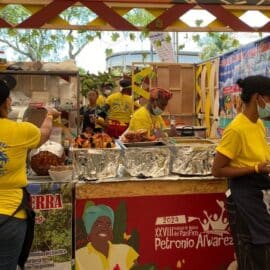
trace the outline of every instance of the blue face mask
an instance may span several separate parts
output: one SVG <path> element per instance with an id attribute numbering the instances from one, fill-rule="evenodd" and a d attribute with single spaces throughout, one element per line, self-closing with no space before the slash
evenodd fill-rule
<path id="1" fill-rule="evenodd" d="M 158 106 L 154 108 L 152 108 L 153 113 L 157 116 L 161 115 L 163 113 L 163 109 L 162 111 Z"/>
<path id="2" fill-rule="evenodd" d="M 265 107 L 263 108 L 258 105 L 257 106 L 258 114 L 260 118 L 263 118 L 270 117 L 270 104 L 269 102 L 265 102 L 266 101 L 262 98 L 264 102 L 265 103 Z"/>

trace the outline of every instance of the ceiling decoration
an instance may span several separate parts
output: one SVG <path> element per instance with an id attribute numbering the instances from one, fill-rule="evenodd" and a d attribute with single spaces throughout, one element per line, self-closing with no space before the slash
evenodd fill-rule
<path id="1" fill-rule="evenodd" d="M 152 31 L 202 32 L 224 32 L 228 31 L 247 32 L 270 32 L 270 0 L 262 0 L 258 1 L 252 0 L 243 1 L 223 0 L 142 0 L 109 0 L 105 1 L 101 0 L 83 0 L 79 1 L 73 0 L 0 0 L 0 11 L 9 5 L 21 5 L 29 12 L 30 16 L 17 25 L 13 25 L 0 16 L 0 28 L 21 28 L 25 29 L 29 28 L 42 29 L 82 29 L 110 31 L 143 31 L 147 30 Z M 74 25 L 60 17 L 61 13 L 72 6 L 87 8 L 97 16 L 84 25 Z M 211 14 L 215 18 L 208 24 L 200 27 L 200 24 L 193 26 L 189 25 L 180 17 L 193 10 L 204 10 Z M 134 25 L 124 18 L 124 15 L 136 8 L 145 10 L 155 17 L 147 26 L 141 27 Z M 267 20 L 264 25 L 258 27 L 250 26 L 249 22 L 244 22 L 240 17 L 250 10 L 260 12 Z M 200 17 L 194 19 L 200 20 Z"/>

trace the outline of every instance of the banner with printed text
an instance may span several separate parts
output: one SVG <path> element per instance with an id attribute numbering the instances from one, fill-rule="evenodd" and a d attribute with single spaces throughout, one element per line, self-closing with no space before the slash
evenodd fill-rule
<path id="1" fill-rule="evenodd" d="M 35 231 L 34 238 L 30 254 L 24 270 L 32 270 L 36 269 L 49 270 L 70 270 L 72 263 L 72 220 L 73 208 L 72 204 L 73 200 L 72 194 L 73 184 L 68 182 L 56 182 L 46 181 L 48 182 L 39 183 L 31 182 L 27 188 L 31 196 L 32 207 L 36 213 L 35 222 Z"/>
<path id="2" fill-rule="evenodd" d="M 240 89 L 236 83 L 239 78 L 243 79 L 248 76 L 253 75 L 261 75 L 270 76 L 270 36 L 263 39 L 246 45 L 238 49 L 228 53 L 220 57 L 219 76 L 220 102 L 219 106 L 220 116 L 220 127 L 223 128 L 231 121 L 242 108 L 242 104 L 240 96 Z"/>
<path id="3" fill-rule="evenodd" d="M 214 270 L 236 269 L 231 266 L 235 265 L 233 243 L 229 228 L 228 220 L 224 205 L 225 198 L 224 194 L 217 193 L 213 194 L 204 194 L 134 197 L 91 199 L 76 196 L 76 231 L 75 238 L 76 246 L 75 257 L 77 269 L 81 270 L 88 269 L 88 265 L 92 265 L 94 270 L 124 270 L 128 269 L 137 270 L 172 270 L 176 269 L 187 270 L 203 269 Z"/>

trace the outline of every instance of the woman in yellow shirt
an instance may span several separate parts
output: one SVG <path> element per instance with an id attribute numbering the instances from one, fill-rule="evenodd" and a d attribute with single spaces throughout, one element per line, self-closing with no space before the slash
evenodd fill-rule
<path id="1" fill-rule="evenodd" d="M 11 76 L 6 76 L 0 79 L 0 169 L 0 269 L 7 270 L 16 270 L 18 263 L 22 269 L 29 252 L 31 245 L 31 240 L 28 248 L 23 248 L 26 232 L 33 234 L 33 231 L 28 228 L 35 223 L 33 219 L 28 218 L 24 208 L 16 212 L 22 201 L 23 195 L 23 188 L 27 185 L 26 164 L 26 159 L 28 150 L 37 147 L 47 141 L 50 135 L 52 128 L 52 119 L 59 117 L 59 112 L 52 110 L 45 119 L 40 128 L 28 122 L 15 122 L 8 119 L 8 113 L 11 107 L 10 91 L 16 84 L 16 80 Z"/>
<path id="2" fill-rule="evenodd" d="M 222 138 L 216 149 L 216 154 L 212 170 L 213 175 L 219 177 L 229 177 L 229 191 L 226 192 L 227 198 L 227 208 L 229 216 L 229 221 L 234 242 L 238 266 L 237 270 L 267 270 L 270 266 L 270 181 L 269 175 L 270 171 L 270 150 L 266 138 L 266 134 L 264 124 L 260 118 L 265 118 L 270 116 L 270 78 L 260 75 L 247 77 L 243 80 L 239 79 L 237 83 L 242 91 L 241 98 L 245 105 L 243 112 L 238 114 L 224 131 Z"/>
<path id="3" fill-rule="evenodd" d="M 150 98 L 147 104 L 135 111 L 136 112 L 132 115 L 129 127 L 129 130 L 134 131 L 141 129 L 147 130 L 149 136 L 154 135 L 158 135 L 154 133 L 159 133 L 165 126 L 164 120 L 161 115 L 165 109 L 168 103 L 172 96 L 172 93 L 168 90 L 161 88 L 154 88 L 150 90 Z"/>
<path id="4" fill-rule="evenodd" d="M 103 108 L 107 113 L 107 120 L 108 124 L 105 130 L 106 133 L 112 137 L 117 138 L 128 128 L 130 120 L 133 110 L 134 106 L 134 102 L 132 97 L 131 79 L 122 79 L 119 83 L 122 91 L 111 94 L 106 100 L 106 103 Z"/>

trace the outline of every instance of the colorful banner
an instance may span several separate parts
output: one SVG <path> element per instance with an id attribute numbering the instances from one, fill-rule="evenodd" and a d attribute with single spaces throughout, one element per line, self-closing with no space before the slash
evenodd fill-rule
<path id="1" fill-rule="evenodd" d="M 75 237 L 76 247 L 75 257 L 77 270 L 89 269 L 88 265 L 94 265 L 94 270 L 120 270 L 131 269 L 134 260 L 136 264 L 132 270 L 172 270 L 176 269 L 189 270 L 201 269 L 214 270 L 229 269 L 229 266 L 235 264 L 232 238 L 230 234 L 228 222 L 224 204 L 225 196 L 220 193 L 201 194 L 158 196 L 145 196 L 137 197 L 90 199 L 76 198 L 76 233 Z M 116 249 L 124 251 L 117 254 Z"/>
<path id="2" fill-rule="evenodd" d="M 270 76 L 270 36 L 266 38 L 249 44 L 243 47 L 228 53 L 220 57 L 219 76 L 220 102 L 220 127 L 223 128 L 233 119 L 238 112 L 240 112 L 242 107 L 240 95 L 240 90 L 236 83 L 239 78 L 243 79 L 248 76 L 253 75 L 261 75 Z"/>
<path id="3" fill-rule="evenodd" d="M 25 268 L 26 270 L 30 269 L 57 270 L 70 270 L 72 261 L 72 193 L 73 183 L 59 183 L 50 181 L 42 183 L 30 183 L 27 188 L 31 195 L 32 206 L 36 214 L 35 233 L 31 251 Z"/>

